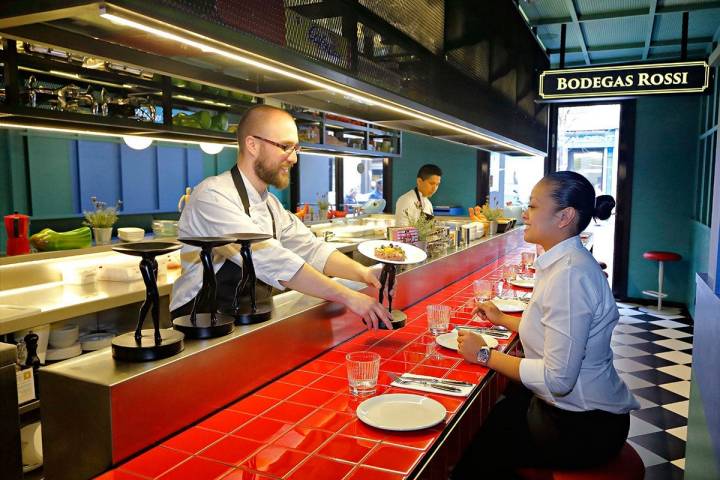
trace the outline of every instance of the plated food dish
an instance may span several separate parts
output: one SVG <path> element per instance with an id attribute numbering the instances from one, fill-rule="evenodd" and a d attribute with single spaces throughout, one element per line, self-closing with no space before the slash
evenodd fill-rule
<path id="1" fill-rule="evenodd" d="M 399 261 L 405 261 L 407 256 L 404 249 L 397 244 L 389 243 L 386 245 L 380 245 L 374 249 L 374 253 L 376 257 L 384 260 Z"/>
<path id="2" fill-rule="evenodd" d="M 424 261 L 427 257 L 427 253 L 411 244 L 399 242 L 391 242 L 387 240 L 369 240 L 358 244 L 358 251 L 368 258 L 387 264 L 394 264 L 405 265 L 418 263 Z M 376 253 L 376 249 L 380 249 L 384 253 L 389 245 L 401 249 L 405 255 L 405 260 L 396 260 L 379 257 Z M 393 255 L 399 255 L 396 249 Z"/>

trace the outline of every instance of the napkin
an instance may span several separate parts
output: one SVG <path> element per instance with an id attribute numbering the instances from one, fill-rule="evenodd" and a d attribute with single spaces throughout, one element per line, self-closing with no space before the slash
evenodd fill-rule
<path id="1" fill-rule="evenodd" d="M 391 383 L 391 386 L 437 394 L 441 394 L 459 397 L 466 397 L 472 392 L 476 385 L 468 386 L 454 385 L 444 384 L 444 385 L 459 388 L 459 392 L 450 391 L 434 388 L 429 385 L 425 385 L 418 383 L 400 383 L 396 380 Z M 403 374 L 399 379 L 404 379 L 408 377 L 420 378 L 430 380 L 441 380 L 440 378 L 436 377 L 413 374 Z"/>

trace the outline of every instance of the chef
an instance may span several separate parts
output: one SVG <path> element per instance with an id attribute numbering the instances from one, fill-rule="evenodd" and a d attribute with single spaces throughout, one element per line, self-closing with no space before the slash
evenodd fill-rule
<path id="1" fill-rule="evenodd" d="M 237 163 L 232 169 L 217 176 L 208 177 L 195 188 L 179 220 L 179 237 L 220 236 L 242 232 L 271 234 L 273 238 L 253 245 L 253 261 L 258 281 L 258 297 L 270 294 L 271 287 L 281 290 L 289 288 L 305 294 L 341 303 L 361 317 L 368 328 L 377 328 L 381 321 L 390 329 L 391 314 L 376 300 L 328 278 L 334 276 L 365 283 L 379 288 L 379 270 L 368 268 L 350 259 L 319 239 L 293 214 L 284 209 L 278 198 L 268 191 L 269 184 L 281 190 L 289 185 L 290 169 L 296 164 L 299 149 L 297 128 L 291 115 L 281 109 L 259 104 L 247 111 L 238 124 L 237 133 L 239 149 Z M 202 267 L 196 254 L 197 248 L 184 246 L 182 252 L 183 272 L 174 285 L 170 308 L 172 318 L 189 314 L 194 300 L 202 285 Z M 218 287 L 217 297 L 220 308 L 231 305 L 242 274 L 242 261 L 237 244 L 214 249 L 214 263 Z"/>
<path id="2" fill-rule="evenodd" d="M 429 219 L 433 219 L 433 206 L 429 199 L 437 190 L 441 181 L 442 172 L 440 168 L 433 164 L 425 164 L 418 171 L 416 180 L 417 184 L 416 187 L 399 197 L 395 207 L 396 225 L 400 226 L 409 225 L 411 220 L 415 219 L 422 215 Z"/>

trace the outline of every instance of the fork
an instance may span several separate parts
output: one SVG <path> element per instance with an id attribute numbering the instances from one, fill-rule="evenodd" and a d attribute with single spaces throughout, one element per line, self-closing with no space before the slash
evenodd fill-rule
<path id="1" fill-rule="evenodd" d="M 430 381 L 418 380 L 410 380 L 401 378 L 399 375 L 392 373 L 388 373 L 389 377 L 395 382 L 402 384 L 416 384 L 421 385 L 440 390 L 448 391 L 453 392 L 461 392 L 463 391 L 459 388 Z"/>

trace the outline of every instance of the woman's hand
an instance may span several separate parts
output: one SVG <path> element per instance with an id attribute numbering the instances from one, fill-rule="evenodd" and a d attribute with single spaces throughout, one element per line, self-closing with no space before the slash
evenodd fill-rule
<path id="1" fill-rule="evenodd" d="M 481 335 L 475 332 L 462 329 L 458 329 L 458 351 L 468 362 L 477 363 L 477 355 L 481 347 L 486 346 L 487 345 Z"/>
<path id="2" fill-rule="evenodd" d="M 491 323 L 503 325 L 502 324 L 501 320 L 504 315 L 494 303 L 490 301 L 485 302 L 477 303 L 475 307 L 472 312 L 472 315 L 476 315 L 480 316 L 484 320 L 490 321 Z"/>

